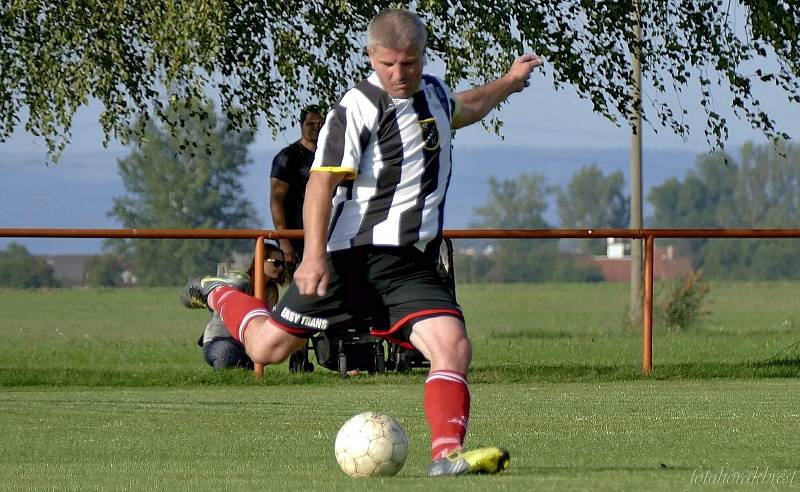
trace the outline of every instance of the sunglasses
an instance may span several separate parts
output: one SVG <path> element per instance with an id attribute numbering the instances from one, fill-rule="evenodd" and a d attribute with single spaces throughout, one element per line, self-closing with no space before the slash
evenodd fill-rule
<path id="1" fill-rule="evenodd" d="M 287 263 L 283 260 L 277 259 L 266 259 L 266 261 L 272 263 L 275 267 L 280 268 L 285 267 Z"/>

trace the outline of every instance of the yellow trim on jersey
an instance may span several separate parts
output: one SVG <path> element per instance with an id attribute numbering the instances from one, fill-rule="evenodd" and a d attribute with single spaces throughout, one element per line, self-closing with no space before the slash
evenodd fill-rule
<path id="1" fill-rule="evenodd" d="M 353 170 L 345 168 L 340 167 L 326 166 L 311 168 L 310 171 L 313 172 L 320 171 L 322 172 L 341 173 L 347 174 L 346 178 L 353 179 L 355 178 L 357 173 Z"/>

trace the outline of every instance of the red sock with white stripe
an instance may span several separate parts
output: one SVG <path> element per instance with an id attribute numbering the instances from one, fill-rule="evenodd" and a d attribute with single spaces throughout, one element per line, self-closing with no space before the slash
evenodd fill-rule
<path id="1" fill-rule="evenodd" d="M 266 302 L 246 294 L 228 286 L 221 286 L 216 288 L 209 294 L 207 302 L 212 309 L 220 314 L 221 319 L 234 339 L 241 342 L 249 321 L 256 317 L 263 316 L 269 316 L 269 309 Z"/>
<path id="2" fill-rule="evenodd" d="M 451 451 L 462 448 L 467 429 L 470 409 L 470 394 L 465 374 L 454 371 L 439 370 L 430 372 L 425 383 L 423 401 L 423 406 L 431 431 L 432 460 L 438 460 Z"/>

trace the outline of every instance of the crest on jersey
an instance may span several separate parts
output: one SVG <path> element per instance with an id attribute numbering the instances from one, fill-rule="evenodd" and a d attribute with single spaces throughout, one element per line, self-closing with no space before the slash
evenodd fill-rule
<path id="1" fill-rule="evenodd" d="M 438 148 L 440 143 L 439 134 L 435 118 L 430 118 L 418 121 L 421 129 L 424 148 L 427 150 L 434 150 Z"/>

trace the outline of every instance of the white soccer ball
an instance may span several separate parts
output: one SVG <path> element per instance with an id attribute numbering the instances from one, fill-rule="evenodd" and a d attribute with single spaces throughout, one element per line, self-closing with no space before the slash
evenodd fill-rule
<path id="1" fill-rule="evenodd" d="M 375 476 L 391 476 L 396 474 L 404 465 L 407 453 L 408 443 L 405 431 L 395 420 L 388 416 L 372 412 L 365 412 L 350 418 L 338 431 L 335 442 L 335 453 L 336 459 L 344 473 L 351 477 L 356 478 Z"/>

